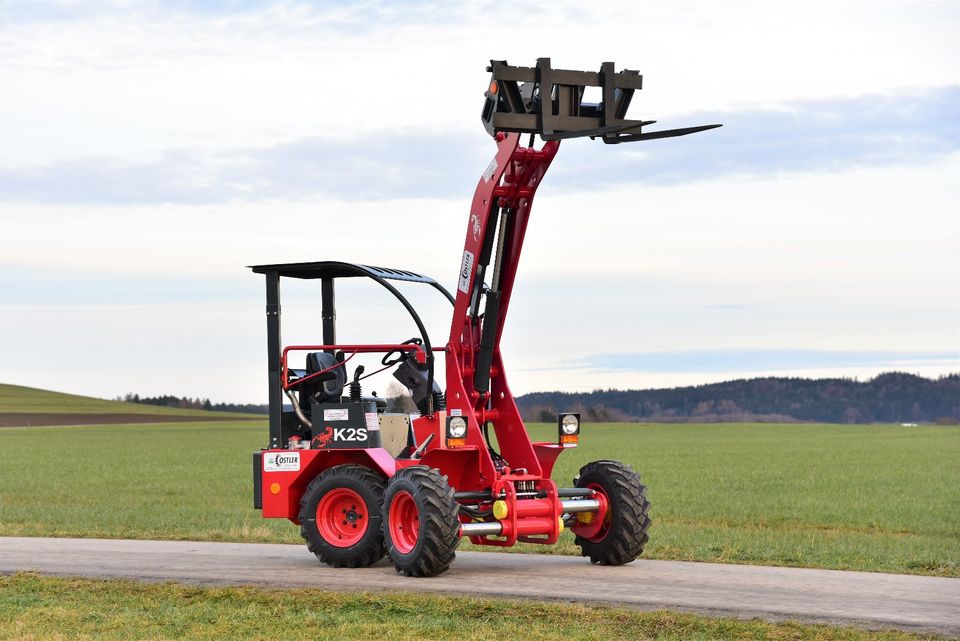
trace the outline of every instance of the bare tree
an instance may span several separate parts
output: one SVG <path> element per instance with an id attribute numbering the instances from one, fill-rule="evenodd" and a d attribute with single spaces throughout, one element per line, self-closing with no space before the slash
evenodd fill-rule
<path id="1" fill-rule="evenodd" d="M 387 403 L 386 411 L 392 413 L 416 413 L 419 411 L 408 390 L 396 381 L 391 381 L 387 388 L 385 396 Z"/>

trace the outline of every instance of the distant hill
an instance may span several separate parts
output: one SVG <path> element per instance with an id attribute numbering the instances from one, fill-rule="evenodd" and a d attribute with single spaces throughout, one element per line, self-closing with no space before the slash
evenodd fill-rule
<path id="1" fill-rule="evenodd" d="M 135 403 L 101 399 L 52 391 L 16 385 L 0 384 L 0 414 L 126 414 L 137 414 L 204 417 L 211 416 L 212 412 L 200 409 L 160 407 Z M 238 413 L 231 413 L 235 416 L 250 418 Z M 231 416 L 226 413 L 217 413 L 218 416 Z"/>
<path id="2" fill-rule="evenodd" d="M 589 393 L 537 392 L 518 397 L 517 402 L 525 421 L 554 421 L 558 411 L 580 411 L 590 421 L 709 422 L 769 421 L 783 422 L 804 421 L 839 423 L 900 422 L 947 422 L 960 420 L 960 373 L 932 379 L 894 371 L 864 382 L 844 378 L 816 379 L 773 377 L 736 380 L 713 384 L 665 389 L 635 390 L 597 390 Z"/>

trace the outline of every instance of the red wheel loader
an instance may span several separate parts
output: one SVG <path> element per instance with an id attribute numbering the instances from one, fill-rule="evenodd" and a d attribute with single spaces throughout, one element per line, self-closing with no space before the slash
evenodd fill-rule
<path id="1" fill-rule="evenodd" d="M 398 572 L 408 576 L 433 576 L 447 570 L 463 536 L 475 544 L 507 547 L 520 542 L 554 544 L 564 529 L 571 529 L 584 556 L 596 564 L 623 565 L 640 555 L 648 538 L 649 504 L 638 474 L 625 464 L 605 459 L 584 465 L 571 487 L 560 487 L 550 478 L 557 456 L 578 444 L 581 418 L 575 413 L 560 414 L 556 441 L 531 442 L 510 390 L 499 345 L 534 196 L 563 139 L 588 137 L 612 144 L 687 135 L 720 125 L 648 132 L 641 130 L 652 122 L 625 118 L 643 76 L 632 70 L 615 71 L 613 63 L 604 63 L 598 72 L 552 69 L 549 58 L 540 58 L 535 67 L 520 67 L 492 60 L 481 120 L 497 144 L 496 154 L 479 179 L 469 215 L 462 257 L 454 295 L 432 278 L 405 270 L 339 262 L 259 265 L 251 268 L 266 279 L 269 410 L 269 446 L 253 456 L 254 504 L 266 518 L 286 518 L 298 525 L 309 549 L 324 563 L 336 567 L 368 567 L 389 554 Z M 394 298 L 410 315 L 420 335 L 402 342 L 339 345 L 336 338 L 335 284 L 339 279 L 369 278 Z M 320 281 L 322 341 L 309 345 L 281 344 L 280 282 L 286 278 Z M 350 359 L 359 354 L 382 354 L 381 364 L 409 391 L 418 413 L 389 412 L 384 398 L 362 395 L 362 365 L 350 375 Z M 416 310 L 395 285 L 396 281 L 432 286 L 453 305 L 452 323 L 445 347 L 435 346 Z M 445 389 L 435 378 L 437 352 L 445 361 Z M 599 87 L 601 102 L 593 104 L 584 101 L 585 87 Z M 521 145 L 522 134 L 529 134 L 529 145 Z"/>

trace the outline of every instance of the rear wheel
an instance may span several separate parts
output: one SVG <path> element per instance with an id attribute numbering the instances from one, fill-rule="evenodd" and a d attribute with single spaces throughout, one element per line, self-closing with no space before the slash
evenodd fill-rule
<path id="1" fill-rule="evenodd" d="M 303 494 L 299 516 L 302 537 L 306 540 L 308 549 L 322 562 L 333 567 L 364 567 L 374 564 L 385 555 L 381 523 L 381 508 L 383 501 L 385 483 L 383 477 L 369 468 L 359 465 L 342 465 L 328 469 L 314 479 Z"/>
<path id="2" fill-rule="evenodd" d="M 645 495 L 646 489 L 637 473 L 627 465 L 614 461 L 595 461 L 583 467 L 574 482 L 577 487 L 593 489 L 601 503 L 606 505 L 606 513 L 602 519 L 586 522 L 590 517 L 580 516 L 577 525 L 571 528 L 576 536 L 575 541 L 582 551 L 582 555 L 590 558 L 591 562 L 603 565 L 621 565 L 631 562 L 641 554 L 648 539 L 647 532 L 651 521 L 648 515 L 650 504 Z"/>
<path id="3" fill-rule="evenodd" d="M 425 577 L 438 575 L 446 570 L 455 557 L 455 551 L 459 541 L 459 531 L 458 506 L 454 498 L 454 492 L 443 475 L 435 469 L 424 466 L 412 466 L 399 471 L 388 483 L 383 502 L 384 535 L 387 551 L 399 572 L 407 576 Z"/>

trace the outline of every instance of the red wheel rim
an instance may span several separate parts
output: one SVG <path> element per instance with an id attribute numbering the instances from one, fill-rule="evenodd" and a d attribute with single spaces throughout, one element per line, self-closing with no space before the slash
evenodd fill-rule
<path id="1" fill-rule="evenodd" d="M 357 492 L 347 488 L 336 488 L 326 493 L 318 503 L 316 515 L 316 523 L 318 531 L 324 540 L 335 547 L 345 548 L 354 545 L 360 541 L 367 532 L 369 520 L 369 514 L 366 504 Z"/>
<path id="2" fill-rule="evenodd" d="M 595 491 L 594 499 L 600 503 L 600 508 L 597 513 L 599 519 L 595 519 L 595 522 L 589 525 L 579 525 L 572 528 L 574 533 L 594 543 L 600 542 L 605 538 L 609 531 L 612 520 L 612 511 L 610 508 L 609 500 L 604 489 L 600 484 L 594 483 L 590 483 L 586 487 Z"/>
<path id="3" fill-rule="evenodd" d="M 402 554 L 409 554 L 416 545 L 419 531 L 419 513 L 413 496 L 406 491 L 401 490 L 395 494 L 391 502 L 388 516 L 390 537 L 395 549 Z"/>

